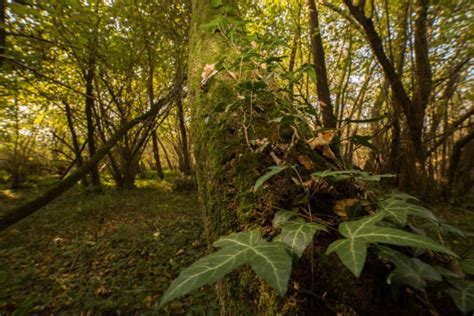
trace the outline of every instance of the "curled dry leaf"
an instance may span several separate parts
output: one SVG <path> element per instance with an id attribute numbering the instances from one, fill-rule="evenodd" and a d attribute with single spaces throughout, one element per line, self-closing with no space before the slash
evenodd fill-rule
<path id="1" fill-rule="evenodd" d="M 310 188 L 309 189 L 315 186 L 316 183 L 315 183 L 314 179 L 310 179 L 308 180 L 303 182 L 303 186 L 306 188 Z"/>
<path id="2" fill-rule="evenodd" d="M 315 163 L 306 155 L 301 155 L 299 156 L 298 157 L 298 161 L 303 165 L 306 170 L 314 170 L 316 167 Z"/>
<path id="3" fill-rule="evenodd" d="M 359 202 L 359 199 L 353 198 L 349 198 L 347 199 L 337 200 L 333 208 L 334 213 L 341 217 L 341 218 L 345 219 L 349 218 L 347 213 L 346 208 L 350 207 Z"/>
<path id="4" fill-rule="evenodd" d="M 337 159 L 335 155 L 331 149 L 330 149 L 329 145 L 324 145 L 323 148 L 322 152 L 325 157 L 330 159 L 335 160 Z"/>
<path id="5" fill-rule="evenodd" d="M 217 70 L 215 67 L 216 64 L 206 64 L 201 75 L 202 79 L 201 82 L 201 86 L 204 86 L 210 78 L 216 74 L 217 74 L 218 71 Z"/>

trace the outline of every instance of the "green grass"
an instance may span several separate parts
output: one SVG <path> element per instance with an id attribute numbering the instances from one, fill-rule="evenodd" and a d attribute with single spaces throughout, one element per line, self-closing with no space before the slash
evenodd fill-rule
<path id="1" fill-rule="evenodd" d="M 198 291 L 180 300 L 172 302 L 162 310 L 158 311 L 157 306 L 161 296 L 182 268 L 187 266 L 206 253 L 207 247 L 203 233 L 203 228 L 194 193 L 177 193 L 172 191 L 169 182 L 140 179 L 136 190 L 118 191 L 108 189 L 102 194 L 85 193 L 79 189 L 70 191 L 43 209 L 4 232 L 0 236 L 0 314 L 15 312 L 20 315 L 33 313 L 50 314 L 157 314 L 217 314 L 218 306 L 213 291 L 208 287 Z M 0 206 L 11 207 L 39 193 L 33 189 L 15 192 L 3 189 L 0 194 Z"/>

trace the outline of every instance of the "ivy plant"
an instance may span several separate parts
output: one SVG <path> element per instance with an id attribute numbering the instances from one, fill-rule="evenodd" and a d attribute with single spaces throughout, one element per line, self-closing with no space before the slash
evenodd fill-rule
<path id="1" fill-rule="evenodd" d="M 444 279 L 452 286 L 445 290 L 462 313 L 468 313 L 474 309 L 474 282 L 461 279 L 457 274 L 440 266 L 433 266 L 415 257 L 411 257 L 399 250 L 410 252 L 410 249 L 434 251 L 458 258 L 457 254 L 429 237 L 406 230 L 409 216 L 415 216 L 440 228 L 444 225 L 431 211 L 419 205 L 412 203 L 416 198 L 404 193 L 393 193 L 385 196 L 376 201 L 376 211 L 355 220 L 345 220 L 338 225 L 338 232 L 343 238 L 332 242 L 328 247 L 326 254 L 336 253 L 340 260 L 356 277 L 360 276 L 365 264 L 369 248 L 375 248 L 378 255 L 393 264 L 394 268 L 388 276 L 387 281 L 392 287 L 392 293 L 398 293 L 401 286 L 408 286 L 416 290 L 422 290 L 431 282 L 440 282 Z M 306 221 L 295 212 L 281 209 L 273 216 L 272 227 L 280 233 L 271 240 L 265 239 L 259 230 L 234 233 L 219 239 L 212 245 L 219 250 L 204 257 L 182 271 L 162 297 L 160 307 L 173 299 L 183 296 L 204 285 L 214 283 L 240 266 L 247 265 L 260 277 L 264 280 L 281 296 L 285 295 L 293 266 L 303 254 L 306 248 L 310 245 L 317 231 L 327 231 L 327 227 L 318 223 Z M 320 177 L 332 181 L 338 181 L 350 179 L 358 179 L 364 181 L 376 181 L 392 175 L 372 175 L 363 171 L 355 170 L 329 171 L 311 173 L 313 177 Z M 294 169 L 294 165 L 283 165 L 272 167 L 255 182 L 254 192 L 272 177 L 289 168 Z M 473 260 L 468 259 L 460 262 L 466 274 L 473 274 Z M 398 250 L 389 247 L 396 246 Z"/>
<path id="2" fill-rule="evenodd" d="M 287 290 L 289 278 L 292 270 L 292 256 L 299 258 L 312 239 L 317 230 L 326 230 L 325 226 L 319 224 L 306 222 L 293 212 L 283 210 L 276 213 L 273 223 L 276 228 L 281 228 L 281 234 L 271 241 L 264 240 L 259 230 L 235 233 L 221 238 L 212 245 L 221 249 L 202 258 L 181 272 L 168 289 L 163 296 L 160 305 L 161 306 L 174 299 L 183 296 L 204 285 L 213 283 L 242 265 L 249 265 L 255 273 L 267 282 L 279 295 L 284 296 Z"/>

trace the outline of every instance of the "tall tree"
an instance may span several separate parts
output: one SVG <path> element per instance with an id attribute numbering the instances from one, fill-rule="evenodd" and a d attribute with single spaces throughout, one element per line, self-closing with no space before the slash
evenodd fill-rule
<path id="1" fill-rule="evenodd" d="M 316 75 L 317 82 L 316 82 L 318 101 L 319 99 L 319 106 L 322 113 L 324 127 L 329 128 L 336 128 L 337 124 L 337 120 L 334 114 L 331 99 L 327 74 L 325 54 L 319 23 L 319 16 L 318 9 L 314 0 L 307 0 L 308 11 L 309 15 L 309 31 L 311 42 L 311 48 Z"/>

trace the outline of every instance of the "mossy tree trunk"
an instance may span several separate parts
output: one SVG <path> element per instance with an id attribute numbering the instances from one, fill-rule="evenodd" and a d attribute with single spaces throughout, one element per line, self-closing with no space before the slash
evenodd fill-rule
<path id="1" fill-rule="evenodd" d="M 249 190 L 256 178 L 263 162 L 250 154 L 244 136 L 241 132 L 241 117 L 232 113 L 223 113 L 217 118 L 211 114 L 215 107 L 222 103 L 229 104 L 238 97 L 232 88 L 236 83 L 222 71 L 205 83 L 207 74 L 212 76 L 213 66 L 224 58 L 231 60 L 237 56 L 237 51 L 231 48 L 220 31 L 211 31 L 206 25 L 218 16 L 226 13 L 220 7 L 216 8 L 211 0 L 194 0 L 193 5 L 193 12 L 190 41 L 188 80 L 189 98 L 191 106 L 191 124 L 192 138 L 196 163 L 196 172 L 200 201 L 203 211 L 208 240 L 210 244 L 221 236 L 256 225 L 250 220 L 246 219 L 254 209 L 254 194 Z M 255 295 L 255 277 L 247 271 L 239 271 L 216 286 L 223 314 L 248 314 L 258 299 Z M 236 1 L 222 1 L 226 7 L 234 7 L 233 14 L 237 14 Z"/>

